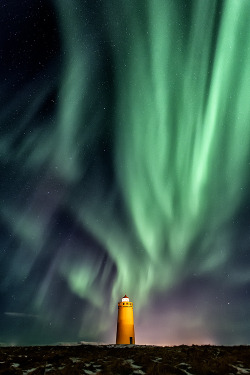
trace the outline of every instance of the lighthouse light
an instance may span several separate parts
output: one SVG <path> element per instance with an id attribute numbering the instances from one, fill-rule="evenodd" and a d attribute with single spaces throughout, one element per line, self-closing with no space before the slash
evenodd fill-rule
<path id="1" fill-rule="evenodd" d="M 122 302 L 129 302 L 129 298 L 122 298 Z"/>

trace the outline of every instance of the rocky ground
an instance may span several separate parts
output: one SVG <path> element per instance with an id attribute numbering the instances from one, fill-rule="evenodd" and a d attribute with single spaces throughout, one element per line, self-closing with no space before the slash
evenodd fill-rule
<path id="1" fill-rule="evenodd" d="M 19 347 L 0 347 L 0 374 L 9 375 L 7 374 L 40 375 L 49 374 L 53 375 L 60 374 L 97 374 L 101 375 L 114 374 L 126 375 L 131 374 L 151 374 L 155 375 L 160 374 L 192 375 L 227 374 L 250 374 L 250 346 L 221 347 L 217 346 L 177 346 L 173 347 L 109 345 L 80 345 L 76 346 L 41 346 Z"/>

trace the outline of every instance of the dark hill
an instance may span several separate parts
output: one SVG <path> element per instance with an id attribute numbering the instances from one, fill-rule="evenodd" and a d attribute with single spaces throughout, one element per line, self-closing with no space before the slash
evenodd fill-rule
<path id="1" fill-rule="evenodd" d="M 79 345 L 75 346 L 41 346 L 19 347 L 0 347 L 0 374 L 40 375 L 49 374 L 53 375 L 60 374 L 70 375 L 81 374 L 97 374 L 104 375 L 110 374 L 114 375 L 145 374 L 191 375 L 232 374 L 250 374 L 250 346 L 237 346 L 233 347 L 217 346 L 181 346 L 169 347 L 147 346 L 126 346 L 104 345 Z"/>

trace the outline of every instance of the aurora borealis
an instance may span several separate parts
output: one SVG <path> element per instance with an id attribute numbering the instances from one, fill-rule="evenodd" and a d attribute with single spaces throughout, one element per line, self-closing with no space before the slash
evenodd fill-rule
<path id="1" fill-rule="evenodd" d="M 115 342 L 117 303 L 126 292 L 134 304 L 136 342 L 142 344 L 249 344 L 250 326 L 250 194 L 250 0 L 244 0 L 99 0 L 82 1 L 78 0 L 26 0 L 1 3 L 0 69 L 1 85 L 0 118 L 1 218 L 0 279 L 0 342 L 22 344 L 38 344 L 65 341 L 80 341 Z"/>

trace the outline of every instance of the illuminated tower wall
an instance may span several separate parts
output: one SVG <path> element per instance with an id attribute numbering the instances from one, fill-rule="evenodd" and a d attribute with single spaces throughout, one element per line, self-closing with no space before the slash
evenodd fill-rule
<path id="1" fill-rule="evenodd" d="M 133 311 L 133 303 L 129 302 L 129 298 L 125 295 L 122 299 L 122 301 L 118 303 L 118 308 L 117 327 L 116 344 L 135 344 L 134 324 Z"/>

